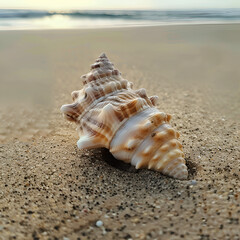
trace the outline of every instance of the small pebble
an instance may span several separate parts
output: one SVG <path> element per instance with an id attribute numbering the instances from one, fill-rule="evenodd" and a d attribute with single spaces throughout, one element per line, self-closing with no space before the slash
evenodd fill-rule
<path id="1" fill-rule="evenodd" d="M 71 240 L 69 238 L 65 237 L 63 237 L 63 240 Z"/>
<path id="2" fill-rule="evenodd" d="M 0 231 L 3 230 L 4 227 L 0 225 Z"/>
<path id="3" fill-rule="evenodd" d="M 196 185 L 197 183 L 197 181 L 195 180 L 191 180 L 190 182 L 189 180 L 189 185 Z"/>
<path id="4" fill-rule="evenodd" d="M 99 227 L 103 226 L 103 222 L 100 220 L 99 220 L 96 222 L 96 226 Z"/>

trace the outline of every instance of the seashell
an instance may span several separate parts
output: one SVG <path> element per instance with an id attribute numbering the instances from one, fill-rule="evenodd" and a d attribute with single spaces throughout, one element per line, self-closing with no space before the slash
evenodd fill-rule
<path id="1" fill-rule="evenodd" d="M 158 97 L 156 96 L 148 97 L 145 89 L 133 90 L 132 83 L 124 79 L 121 74 L 108 59 L 104 53 L 91 66 L 91 71 L 82 77 L 84 86 L 81 90 L 72 92 L 73 103 L 61 106 L 61 110 L 67 120 L 76 122 L 80 138 L 77 143 L 78 148 L 82 149 L 103 147 L 108 148 L 115 158 L 134 165 L 137 169 L 142 168 L 146 168 L 158 171 L 173 178 L 186 179 L 188 174 L 181 143 L 177 140 L 179 137 L 179 133 L 171 127 L 169 123 L 171 116 L 163 112 L 161 112 L 156 108 Z"/>

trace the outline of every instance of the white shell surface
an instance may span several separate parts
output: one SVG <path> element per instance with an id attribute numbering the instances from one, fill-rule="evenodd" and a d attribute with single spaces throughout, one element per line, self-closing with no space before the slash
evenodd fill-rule
<path id="1" fill-rule="evenodd" d="M 144 128 L 150 129 L 151 125 L 151 122 L 147 120 L 150 116 L 158 112 L 158 110 L 154 108 L 148 108 L 129 119 L 116 133 L 111 142 L 110 147 L 110 151 L 114 156 L 115 158 L 120 159 L 126 162 L 131 162 L 132 157 L 136 150 L 139 145 L 142 141 L 143 140 L 140 135 L 140 128 Z M 148 137 L 145 134 L 144 137 Z"/>

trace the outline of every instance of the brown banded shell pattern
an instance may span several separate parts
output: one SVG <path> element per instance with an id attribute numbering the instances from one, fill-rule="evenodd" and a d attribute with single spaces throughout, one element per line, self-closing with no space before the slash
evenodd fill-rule
<path id="1" fill-rule="evenodd" d="M 188 174 L 181 143 L 177 140 L 180 134 L 172 128 L 169 124 L 171 116 L 160 111 L 156 108 L 158 97 L 156 96 L 148 97 L 145 90 L 146 89 L 132 90 L 132 83 L 124 79 L 121 74 L 108 59 L 105 54 L 102 54 L 91 67 L 90 73 L 82 76 L 83 80 L 83 87 L 81 90 L 72 92 L 72 98 L 74 102 L 71 104 L 62 105 L 61 110 L 66 118 L 77 123 L 80 138 L 77 143 L 80 149 L 104 147 L 109 149 L 112 154 L 118 159 L 131 164 L 138 168 L 146 168 L 155 170 L 172 177 L 180 179 L 186 179 Z"/>

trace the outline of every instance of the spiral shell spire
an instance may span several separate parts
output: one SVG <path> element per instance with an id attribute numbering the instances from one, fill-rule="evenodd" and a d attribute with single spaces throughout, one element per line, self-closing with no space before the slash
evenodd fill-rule
<path id="1" fill-rule="evenodd" d="M 108 59 L 104 53 L 91 65 L 91 71 L 87 74 L 82 76 L 83 80 L 83 89 L 72 92 L 73 103 L 61 106 L 61 110 L 66 118 L 77 123 L 80 138 L 77 143 L 79 149 L 104 147 L 109 149 L 112 154 L 118 159 L 131 164 L 138 168 L 146 168 L 158 171 L 169 176 L 180 179 L 186 179 L 188 174 L 181 143 L 177 140 L 180 134 L 172 128 L 169 124 L 171 116 L 159 111 L 156 106 L 158 100 L 157 96 L 148 97 L 145 89 L 133 90 L 130 82 L 122 78 L 121 74 Z"/>

